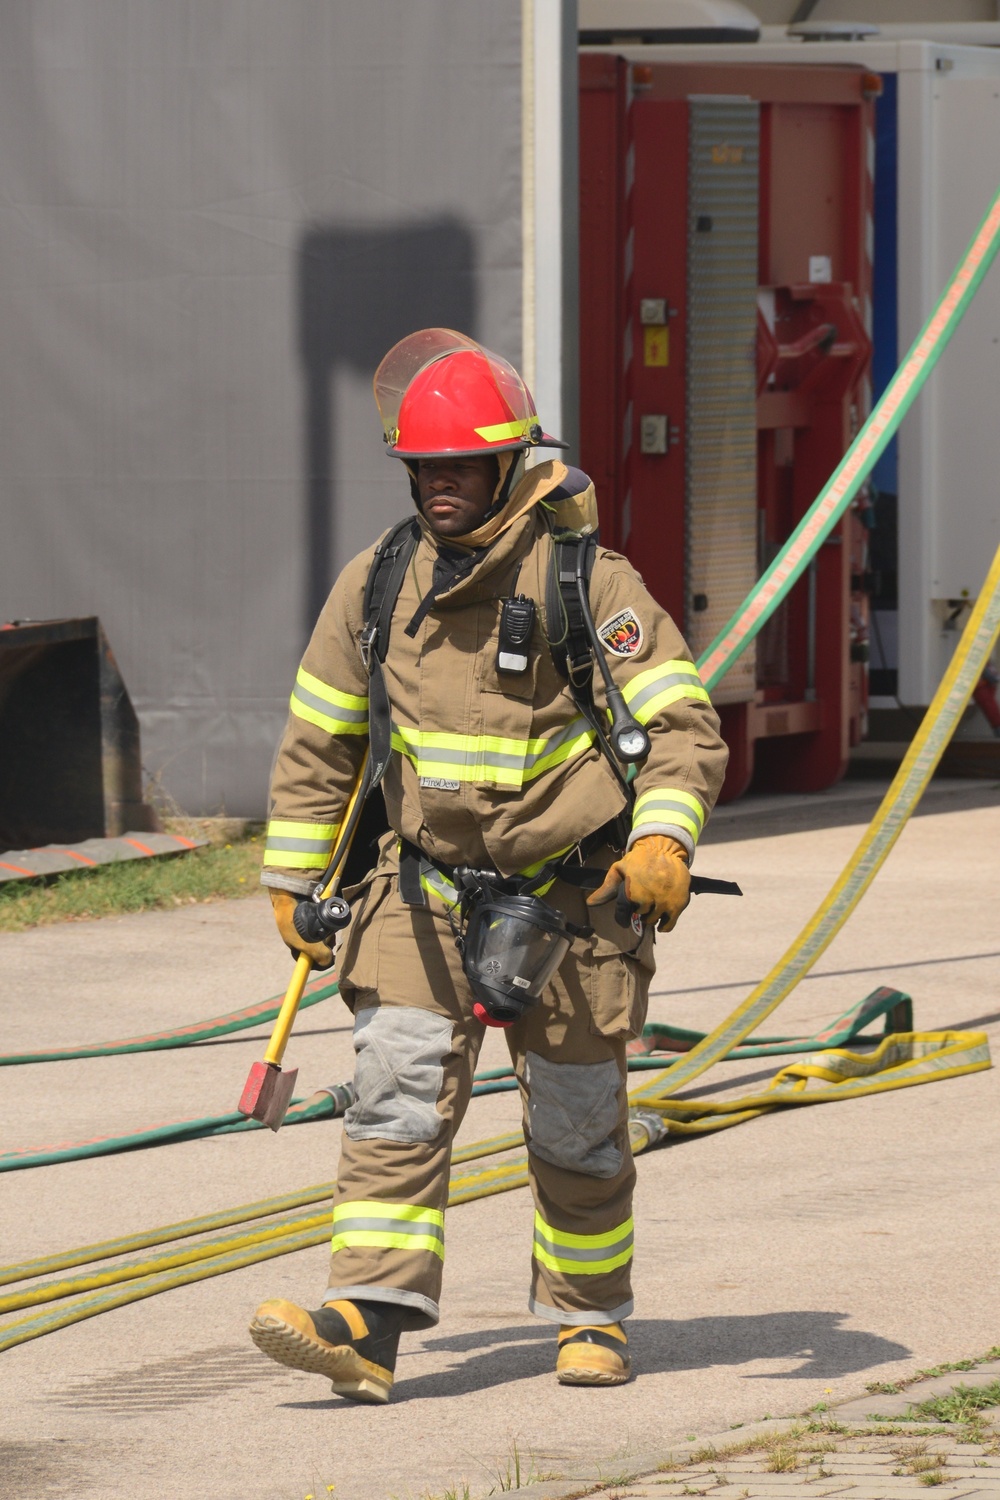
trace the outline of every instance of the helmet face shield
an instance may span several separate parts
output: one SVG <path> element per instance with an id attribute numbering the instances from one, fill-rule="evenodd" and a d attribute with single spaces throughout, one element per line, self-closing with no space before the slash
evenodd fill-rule
<path id="1" fill-rule="evenodd" d="M 417 331 L 393 347 L 381 362 L 374 378 L 374 390 L 388 450 L 395 457 L 414 459 L 442 455 L 470 456 L 537 446 L 566 446 L 542 432 L 530 392 L 509 362 L 454 330 L 435 328 Z"/>
<path id="2" fill-rule="evenodd" d="M 464 939 L 463 960 L 466 976 L 476 997 L 476 1014 L 488 1024 L 507 1026 L 520 1018 L 522 1014 L 539 1000 L 570 947 L 570 929 L 561 914 L 535 896 L 509 896 L 498 893 L 474 905 Z"/>

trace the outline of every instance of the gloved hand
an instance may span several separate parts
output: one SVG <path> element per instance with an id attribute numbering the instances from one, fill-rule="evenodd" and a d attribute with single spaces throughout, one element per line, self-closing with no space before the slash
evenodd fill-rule
<path id="1" fill-rule="evenodd" d="M 296 957 L 301 952 L 308 954 L 316 970 L 327 970 L 334 962 L 332 947 L 323 942 L 307 942 L 298 934 L 293 921 L 295 908 L 303 898 L 285 890 L 268 887 L 279 932 L 283 940 Z"/>
<path id="2" fill-rule="evenodd" d="M 652 834 L 637 839 L 631 850 L 609 868 L 604 882 L 587 900 L 588 906 L 602 905 L 617 897 L 616 921 L 627 927 L 633 909 L 637 909 L 646 922 L 659 920 L 658 931 L 671 931 L 690 899 L 690 877 L 687 851 L 680 842 L 666 835 Z"/>

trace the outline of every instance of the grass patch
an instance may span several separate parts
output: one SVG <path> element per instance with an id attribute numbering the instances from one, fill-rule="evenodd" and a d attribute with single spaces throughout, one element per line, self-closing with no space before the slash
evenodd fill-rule
<path id="1" fill-rule="evenodd" d="M 871 1394 L 899 1394 L 908 1386 L 925 1379 L 938 1378 L 948 1373 L 965 1372 L 975 1369 L 984 1363 L 1000 1360 L 1000 1346 L 994 1346 L 982 1355 L 955 1362 L 945 1362 L 939 1365 L 919 1370 L 910 1376 L 900 1377 L 894 1382 L 885 1382 L 876 1381 L 866 1384 L 865 1390 Z"/>
<path id="2" fill-rule="evenodd" d="M 968 1387 L 960 1384 L 948 1394 L 911 1405 L 908 1412 L 918 1419 L 927 1419 L 951 1423 L 969 1423 L 975 1421 L 978 1413 L 988 1408 L 1000 1406 L 1000 1378 L 982 1387 Z"/>
<path id="3" fill-rule="evenodd" d="M 219 845 L 172 856 L 128 861 L 65 873 L 48 882 L 11 881 L 0 886 L 0 931 L 17 932 L 60 922 L 92 919 L 148 910 L 166 909 L 258 893 L 263 844 L 258 832 Z"/>

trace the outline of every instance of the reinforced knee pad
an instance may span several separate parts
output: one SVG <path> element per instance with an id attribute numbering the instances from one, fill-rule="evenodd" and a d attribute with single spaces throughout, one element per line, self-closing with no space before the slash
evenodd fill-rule
<path id="1" fill-rule="evenodd" d="M 443 1061 L 452 1046 L 453 1023 L 445 1017 L 417 1008 L 377 1006 L 356 1011 L 354 1031 L 356 1101 L 345 1113 L 345 1132 L 351 1140 L 384 1139 L 409 1144 L 434 1141 L 443 1126 L 437 1106 L 444 1079 Z"/>
<path id="2" fill-rule="evenodd" d="M 619 1121 L 619 1092 L 622 1085 L 617 1063 L 612 1059 L 593 1064 L 554 1063 L 529 1050 L 525 1063 L 525 1080 L 529 1089 L 527 1109 L 531 1153 L 558 1167 L 599 1178 L 614 1178 L 622 1168 L 623 1151 L 614 1138 Z"/>

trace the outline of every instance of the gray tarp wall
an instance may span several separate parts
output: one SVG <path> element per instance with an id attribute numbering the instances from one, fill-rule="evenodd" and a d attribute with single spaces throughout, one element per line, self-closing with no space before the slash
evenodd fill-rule
<path id="1" fill-rule="evenodd" d="M 521 356 L 521 0 L 0 0 L 0 620 L 100 614 L 141 718 L 144 766 L 185 812 L 263 816 L 266 779 L 300 651 L 336 569 L 410 505 L 402 468 L 384 455 L 369 382 L 390 343 L 422 324 L 456 325 L 518 363 Z"/>

